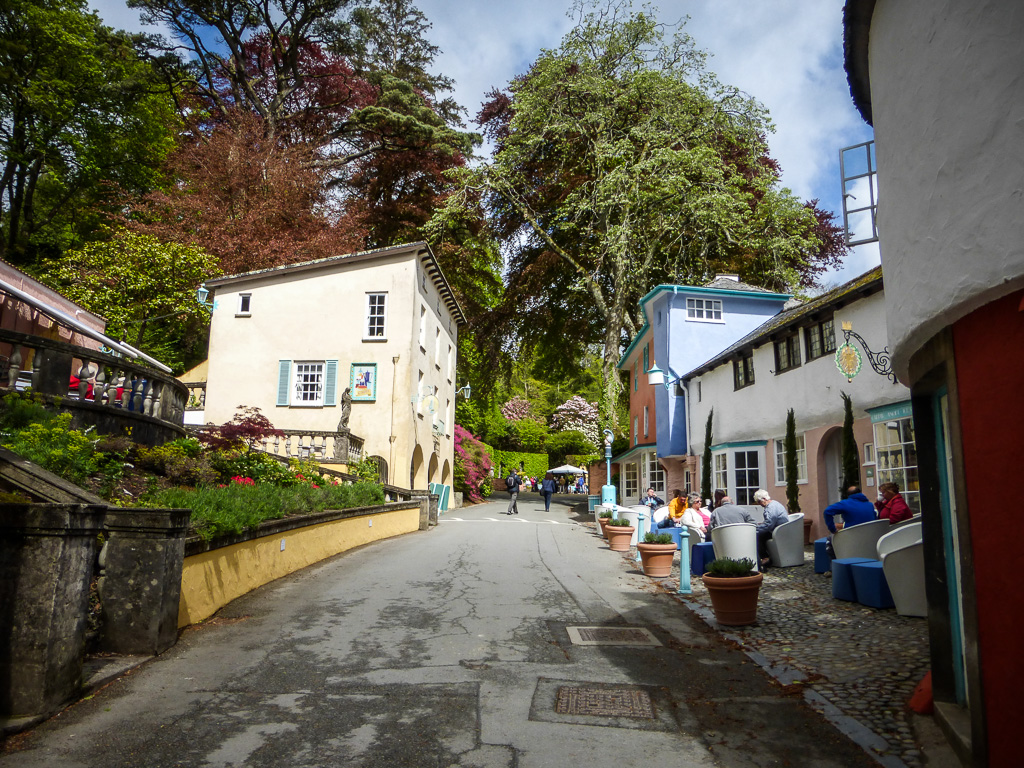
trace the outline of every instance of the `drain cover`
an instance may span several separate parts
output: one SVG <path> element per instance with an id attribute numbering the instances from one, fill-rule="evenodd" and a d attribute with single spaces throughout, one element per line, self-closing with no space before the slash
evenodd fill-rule
<path id="1" fill-rule="evenodd" d="M 629 646 L 661 646 L 660 642 L 648 629 L 633 627 L 566 627 L 571 642 L 575 645 L 593 646 L 602 645 Z"/>
<path id="2" fill-rule="evenodd" d="M 563 686 L 558 689 L 554 710 L 559 714 L 641 718 L 655 719 L 654 706 L 648 693 L 640 689 L 625 687 L 593 687 Z"/>

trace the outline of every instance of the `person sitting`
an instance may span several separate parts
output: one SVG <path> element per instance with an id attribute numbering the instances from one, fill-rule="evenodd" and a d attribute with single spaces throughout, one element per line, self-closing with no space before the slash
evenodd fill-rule
<path id="1" fill-rule="evenodd" d="M 729 496 L 724 494 L 719 496 L 716 490 L 716 497 L 717 505 L 711 515 L 708 529 L 711 530 L 722 525 L 737 523 L 754 523 L 752 515 L 744 508 L 734 504 Z"/>
<path id="2" fill-rule="evenodd" d="M 879 489 L 881 500 L 875 504 L 879 519 L 888 519 L 891 524 L 895 524 L 911 519 L 913 513 L 900 493 L 898 483 L 890 482 L 880 484 Z"/>
<path id="3" fill-rule="evenodd" d="M 642 504 L 646 506 L 652 511 L 660 507 L 665 505 L 664 500 L 657 496 L 653 488 L 654 487 L 648 487 L 646 496 L 641 501 Z"/>
<path id="4" fill-rule="evenodd" d="M 682 518 L 686 509 L 686 503 L 682 496 L 682 492 L 678 489 L 673 490 L 673 499 L 669 502 L 668 509 L 668 514 L 663 520 L 658 523 L 658 528 L 682 527 Z"/>
<path id="5" fill-rule="evenodd" d="M 758 489 L 754 495 L 754 501 L 764 509 L 764 521 L 756 526 L 757 552 L 761 568 L 766 569 L 770 564 L 770 559 L 767 550 L 767 542 L 772 536 L 775 529 L 779 525 L 788 521 L 788 514 L 786 508 L 779 502 L 772 499 L 765 489 Z"/>
<path id="6" fill-rule="evenodd" d="M 714 491 L 713 498 L 712 511 L 718 508 L 722 504 L 727 497 L 727 492 L 722 489 L 717 489 Z"/>
<path id="7" fill-rule="evenodd" d="M 839 501 L 826 507 L 823 513 L 826 525 L 831 534 L 835 534 L 837 529 L 834 520 L 835 515 L 841 515 L 845 527 L 872 521 L 876 519 L 875 508 L 862 492 L 859 486 L 853 485 L 847 489 L 846 497 Z"/>
<path id="8" fill-rule="evenodd" d="M 683 525 L 690 529 L 690 535 L 696 538 L 698 543 L 704 542 L 707 531 L 706 524 L 701 510 L 702 500 L 699 494 L 695 493 L 689 493 L 686 500 L 688 505 L 683 514 L 681 521 Z"/>

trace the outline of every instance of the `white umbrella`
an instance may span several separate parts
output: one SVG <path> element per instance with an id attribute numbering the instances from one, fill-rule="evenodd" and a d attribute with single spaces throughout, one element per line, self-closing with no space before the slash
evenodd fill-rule
<path id="1" fill-rule="evenodd" d="M 567 464 L 547 471 L 553 474 L 572 474 L 576 475 L 581 474 L 585 474 L 586 470 Z"/>

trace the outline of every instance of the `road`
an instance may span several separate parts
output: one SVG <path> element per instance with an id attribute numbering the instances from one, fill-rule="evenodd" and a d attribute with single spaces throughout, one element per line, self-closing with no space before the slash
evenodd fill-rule
<path id="1" fill-rule="evenodd" d="M 775 684 L 751 661 L 696 618 L 669 591 L 641 575 L 630 560 L 613 551 L 561 503 L 547 513 L 533 495 L 524 496 L 519 516 L 505 516 L 506 499 L 446 513 L 436 528 L 360 548 L 273 583 L 227 606 L 210 622 L 186 630 L 174 648 L 6 746 L 0 765 L 22 768 L 160 768 L 178 766 L 277 768 L 299 766 L 535 768 L 569 765 L 596 768 L 658 764 L 678 766 L 868 766 L 876 763 L 806 706 L 800 696 Z M 655 642 L 655 645 L 577 644 L 589 640 Z"/>

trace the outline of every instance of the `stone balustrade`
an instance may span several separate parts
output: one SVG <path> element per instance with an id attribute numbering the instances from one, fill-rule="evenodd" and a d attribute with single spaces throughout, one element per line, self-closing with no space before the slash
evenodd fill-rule
<path id="1" fill-rule="evenodd" d="M 205 409 L 206 393 L 206 382 L 184 382 L 184 386 L 188 389 L 188 394 L 185 409 L 187 411 L 201 411 Z"/>
<path id="2" fill-rule="evenodd" d="M 337 463 L 347 464 L 361 460 L 364 440 L 350 433 L 346 430 L 332 432 L 324 431 L 280 429 L 284 436 L 275 436 L 264 439 L 260 447 L 264 451 L 273 455 L 288 458 L 310 459 L 324 464 Z"/>
<path id="3" fill-rule="evenodd" d="M 18 390 L 31 388 L 33 392 L 49 397 L 56 406 L 74 415 L 73 425 L 80 428 L 94 425 L 99 433 L 116 434 L 129 427 L 135 442 L 153 445 L 184 435 L 183 418 L 189 390 L 171 376 L 147 365 L 129 361 L 122 357 L 48 338 L 0 329 L 0 344 L 10 349 L 0 381 L 0 386 Z M 77 378 L 77 387 L 71 388 L 72 376 Z"/>

